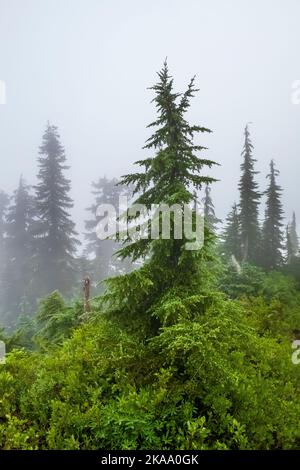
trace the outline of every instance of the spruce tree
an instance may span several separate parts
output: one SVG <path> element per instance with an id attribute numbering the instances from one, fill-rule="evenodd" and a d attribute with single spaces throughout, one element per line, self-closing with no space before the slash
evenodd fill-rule
<path id="1" fill-rule="evenodd" d="M 31 291 L 32 261 L 34 253 L 34 241 L 32 233 L 34 222 L 34 199 L 30 192 L 30 188 L 21 176 L 18 187 L 13 196 L 12 203 L 9 208 L 7 216 L 6 262 L 5 265 L 5 287 L 4 296 L 7 312 L 9 312 L 12 320 L 16 320 L 20 313 L 29 313 L 30 309 L 34 309 L 34 302 L 32 298 Z"/>
<path id="2" fill-rule="evenodd" d="M 152 326 L 151 332 L 155 334 L 161 323 L 174 322 L 179 315 L 188 309 L 186 297 L 192 295 L 196 303 L 196 293 L 207 285 L 210 280 L 205 261 L 211 256 L 210 246 L 211 232 L 206 228 L 204 248 L 196 250 L 186 250 L 187 237 L 183 234 L 181 238 L 175 237 L 175 217 L 171 212 L 170 231 L 170 239 L 163 239 L 161 231 L 156 239 L 149 237 L 135 239 L 125 238 L 124 243 L 129 243 L 118 252 L 123 257 L 131 256 L 133 260 L 144 259 L 143 266 L 129 274 L 108 280 L 108 291 L 104 298 L 106 307 L 109 306 L 110 315 L 117 314 L 128 316 L 135 316 L 135 322 L 142 318 L 148 318 Z M 184 94 L 174 92 L 173 78 L 169 74 L 166 62 L 163 68 L 158 74 L 159 82 L 151 88 L 155 94 L 154 100 L 158 115 L 156 120 L 147 127 L 155 128 L 153 135 L 148 139 L 144 148 L 156 152 L 152 156 L 135 163 L 142 168 L 142 171 L 124 176 L 120 183 L 126 185 L 133 185 L 135 194 L 139 194 L 133 203 L 144 205 L 149 212 L 146 226 L 151 226 L 155 218 L 150 212 L 152 205 L 164 204 L 169 207 L 177 203 L 181 212 L 181 221 L 184 216 L 184 206 L 189 204 L 193 207 L 195 199 L 194 190 L 200 190 L 206 184 L 211 184 L 215 179 L 205 174 L 207 168 L 211 168 L 216 163 L 208 159 L 200 158 L 197 154 L 206 148 L 195 143 L 194 139 L 197 134 L 211 132 L 207 128 L 197 125 L 191 125 L 186 119 L 186 114 L 190 106 L 190 101 L 196 91 L 193 78 Z M 195 223 L 195 212 L 192 208 L 193 223 Z M 145 323 L 140 327 L 145 328 Z"/>
<path id="3" fill-rule="evenodd" d="M 5 192 L 1 190 L 0 193 L 0 270 L 3 265 L 4 265 L 5 255 L 5 244 L 6 224 L 6 215 L 8 207 L 9 201 L 9 197 Z"/>
<path id="4" fill-rule="evenodd" d="M 29 310 L 33 303 L 31 296 L 32 257 L 34 253 L 34 242 L 32 232 L 34 221 L 34 200 L 30 193 L 30 188 L 21 176 L 17 190 L 14 193 L 13 200 L 7 215 L 7 225 L 5 281 L 5 285 L 4 298 L 7 311 L 10 313 L 10 320 L 13 321 L 22 313 L 30 313 Z"/>
<path id="5" fill-rule="evenodd" d="M 215 232 L 218 224 L 222 221 L 216 217 L 214 205 L 211 196 L 211 189 L 208 183 L 205 187 L 205 196 L 202 200 L 203 205 L 204 219 L 207 224 L 209 228 L 212 232 Z"/>
<path id="6" fill-rule="evenodd" d="M 6 233 L 6 215 L 9 202 L 9 197 L 4 191 L 0 190 L 0 312 L 3 312 L 5 309 L 3 294 L 5 280 L 4 277 L 4 269 L 6 257 L 6 245 L 5 241 Z"/>
<path id="7" fill-rule="evenodd" d="M 240 222 L 239 217 L 238 208 L 236 203 L 234 203 L 231 210 L 226 219 L 226 223 L 222 238 L 223 239 L 222 246 L 222 251 L 226 257 L 226 258 L 231 259 L 232 256 L 234 256 L 235 260 L 239 261 L 241 256 L 241 249 L 240 226 Z"/>
<path id="8" fill-rule="evenodd" d="M 291 239 L 289 229 L 289 224 L 287 224 L 286 229 L 286 263 L 289 264 L 291 263 L 293 256 L 292 254 L 293 252 L 291 241 Z"/>
<path id="9" fill-rule="evenodd" d="M 289 264 L 295 260 L 299 253 L 299 241 L 297 231 L 296 216 L 294 211 L 293 214 L 292 221 L 287 227 L 287 238 L 286 236 L 287 244 L 287 260 L 288 264 Z"/>
<path id="10" fill-rule="evenodd" d="M 269 269 L 273 269 L 281 265 L 283 260 L 282 254 L 283 244 L 283 235 L 282 231 L 283 223 L 283 213 L 281 199 L 282 188 L 276 183 L 276 178 L 279 174 L 279 171 L 275 169 L 274 161 L 271 159 L 270 168 L 270 173 L 267 177 L 269 180 L 269 185 L 265 193 L 267 197 L 266 204 L 265 218 L 262 233 L 262 258 L 261 263 L 264 268 Z"/>
<path id="11" fill-rule="evenodd" d="M 38 182 L 35 188 L 36 192 L 36 201 L 38 221 L 35 232 L 37 240 L 38 254 L 36 258 L 36 278 L 40 285 L 39 296 L 57 290 L 64 294 L 69 293 L 76 277 L 76 266 L 74 258 L 76 253 L 76 248 L 79 242 L 76 238 L 75 224 L 71 219 L 69 211 L 73 206 L 73 202 L 69 195 L 70 189 L 70 182 L 63 173 L 69 168 L 66 164 L 66 156 L 56 127 L 48 123 L 39 152 L 38 165 L 39 165 Z"/>
<path id="12" fill-rule="evenodd" d="M 239 184 L 240 196 L 240 202 L 239 206 L 240 212 L 241 242 L 241 251 L 242 261 L 253 263 L 259 263 L 260 234 L 260 230 L 258 218 L 258 212 L 259 202 L 261 195 L 258 191 L 258 185 L 255 179 L 256 172 L 254 168 L 256 160 L 252 157 L 253 147 L 250 137 L 249 130 L 247 125 L 244 132 L 245 138 L 244 147 L 242 153 L 243 161 L 241 165 L 241 169 L 242 173 Z"/>
<path id="13" fill-rule="evenodd" d="M 194 136 L 199 133 L 211 132 L 208 128 L 196 125 L 190 125 L 186 120 L 185 115 L 190 106 L 190 100 L 197 90 L 194 85 L 194 77 L 190 82 L 186 92 L 182 94 L 174 92 L 173 85 L 173 78 L 169 76 L 168 67 L 165 62 L 163 69 L 158 73 L 159 82 L 151 88 L 155 94 L 153 101 L 156 105 L 158 116 L 156 120 L 147 126 L 149 128 L 156 127 L 154 134 L 148 139 L 144 148 L 148 150 L 154 149 L 156 153 L 154 157 L 150 157 L 135 163 L 144 169 L 143 172 L 126 175 L 121 179 L 121 184 L 134 186 L 134 194 L 141 193 L 134 202 L 134 204 L 143 204 L 149 211 L 153 205 L 164 203 L 170 206 L 177 204 L 182 205 L 192 203 L 194 199 L 193 189 L 200 190 L 203 185 L 213 183 L 215 179 L 201 174 L 204 167 L 211 167 L 217 163 L 211 160 L 198 158 L 196 152 L 205 150 L 207 148 L 194 143 Z M 161 246 L 161 240 L 157 242 L 149 237 L 131 243 L 120 251 L 122 256 L 132 256 L 134 260 L 144 257 L 151 252 L 154 257 L 153 249 L 156 245 Z M 173 266 L 177 266 L 181 251 L 186 242 L 185 238 L 180 240 L 163 240 L 163 245 L 166 251 L 166 258 Z"/>
<path id="14" fill-rule="evenodd" d="M 97 281 L 101 281 L 109 276 L 118 273 L 122 270 L 122 263 L 115 255 L 117 250 L 122 246 L 114 240 L 108 239 L 100 240 L 97 235 L 96 230 L 97 226 L 103 217 L 97 216 L 97 208 L 102 204 L 111 204 L 118 213 L 120 195 L 130 197 L 130 191 L 119 185 L 117 178 L 109 179 L 104 176 L 97 181 L 92 183 L 94 200 L 93 204 L 87 209 L 93 217 L 85 222 L 87 244 L 85 250 L 86 255 L 92 257 L 91 261 L 92 277 Z"/>

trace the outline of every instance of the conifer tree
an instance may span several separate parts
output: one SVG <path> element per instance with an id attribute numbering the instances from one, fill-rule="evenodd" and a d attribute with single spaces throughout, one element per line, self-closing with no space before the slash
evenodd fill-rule
<path id="1" fill-rule="evenodd" d="M 222 252 L 224 253 L 226 257 L 230 259 L 233 255 L 238 262 L 240 260 L 241 254 L 241 249 L 240 226 L 238 208 L 236 203 L 234 203 L 231 210 L 226 219 L 226 225 L 223 234 Z"/>
<path id="2" fill-rule="evenodd" d="M 21 176 L 18 187 L 14 194 L 12 203 L 7 214 L 7 225 L 5 281 L 5 286 L 4 299 L 7 312 L 10 313 L 11 321 L 15 320 L 19 314 L 25 313 L 26 304 L 29 308 L 32 304 L 32 300 L 30 294 L 30 289 L 32 270 L 32 259 L 34 251 L 34 245 L 32 232 L 34 216 L 34 200 L 30 193 L 29 187 Z"/>
<path id="3" fill-rule="evenodd" d="M 0 268 L 4 265 L 5 255 L 5 243 L 6 223 L 6 215 L 9 202 L 9 198 L 7 194 L 3 191 L 1 189 L 0 194 Z"/>
<path id="4" fill-rule="evenodd" d="M 221 220 L 216 217 L 214 205 L 211 196 L 211 189 L 208 183 L 205 187 L 205 196 L 202 200 L 204 212 L 204 219 L 207 224 L 209 228 L 212 232 L 216 232 L 217 224 L 221 223 Z"/>
<path id="5" fill-rule="evenodd" d="M 114 256 L 117 250 L 120 249 L 120 244 L 115 241 L 110 239 L 100 240 L 97 235 L 96 230 L 98 224 L 104 217 L 97 216 L 97 208 L 102 204 L 111 204 L 118 213 L 119 203 L 119 198 L 121 195 L 126 196 L 130 196 L 125 188 L 119 185 L 116 177 L 110 180 L 104 176 L 96 182 L 92 183 L 93 190 L 92 193 L 95 196 L 94 203 L 86 209 L 92 214 L 92 218 L 85 222 L 85 227 L 87 231 L 85 235 L 88 242 L 85 251 L 87 255 L 92 257 L 91 261 L 92 277 L 97 281 L 101 281 L 109 276 L 118 273 L 122 268 L 122 263 Z"/>
<path id="6" fill-rule="evenodd" d="M 276 178 L 279 174 L 279 171 L 275 169 L 274 161 L 271 159 L 270 168 L 270 173 L 267 177 L 269 180 L 269 185 L 265 193 L 267 197 L 266 204 L 265 218 L 262 231 L 262 266 L 267 269 L 272 269 L 281 265 L 283 260 L 282 254 L 283 244 L 283 235 L 282 231 L 283 223 L 283 213 L 281 199 L 281 187 L 276 183 Z"/>
<path id="7" fill-rule="evenodd" d="M 9 197 L 4 191 L 0 190 L 0 312 L 5 310 L 3 295 L 4 268 L 5 264 L 6 254 L 5 247 L 6 225 L 6 215 L 9 202 Z"/>
<path id="8" fill-rule="evenodd" d="M 293 214 L 291 225 L 290 227 L 291 241 L 292 242 L 295 253 L 298 253 L 299 247 L 299 240 L 297 232 L 297 230 L 296 215 L 294 211 Z"/>
<path id="9" fill-rule="evenodd" d="M 108 281 L 108 289 L 104 299 L 106 307 L 110 309 L 110 315 L 116 314 L 134 317 L 136 322 L 142 318 L 148 318 L 151 325 L 150 334 L 156 334 L 161 323 L 176 321 L 176 317 L 189 308 L 185 304 L 185 298 L 192 295 L 196 302 L 196 292 L 208 286 L 211 279 L 205 262 L 211 257 L 210 241 L 213 237 L 208 229 L 205 230 L 205 243 L 203 249 L 186 250 L 187 238 L 183 232 L 180 238 L 175 236 L 176 221 L 174 215 L 171 211 L 170 224 L 170 239 L 163 239 L 161 230 L 156 240 L 150 237 L 131 239 L 125 238 L 124 243 L 128 243 L 119 252 L 122 257 L 130 257 L 134 260 L 145 259 L 142 267 L 124 276 L 113 278 Z M 194 190 L 200 190 L 206 184 L 211 184 L 215 179 L 205 174 L 207 168 L 211 168 L 216 163 L 208 159 L 200 158 L 197 154 L 206 148 L 194 142 L 195 134 L 211 132 L 207 128 L 197 125 L 191 125 L 186 119 L 186 114 L 190 106 L 190 101 L 196 91 L 193 78 L 184 94 L 174 92 L 173 78 L 169 74 L 166 62 L 163 68 L 158 74 L 159 82 L 151 88 L 155 94 L 153 101 L 156 105 L 158 118 L 147 127 L 155 128 L 153 135 L 148 139 L 144 148 L 155 151 L 154 155 L 135 163 L 144 170 L 123 177 L 121 184 L 134 186 L 134 194 L 139 194 L 133 203 L 143 205 L 149 212 L 146 227 L 150 227 L 156 216 L 150 213 L 153 205 L 165 204 L 169 209 L 176 203 L 180 209 L 182 221 L 185 204 L 194 206 L 195 199 Z M 195 223 L 195 212 L 192 208 L 193 223 Z"/>
<path id="10" fill-rule="evenodd" d="M 241 165 L 241 169 L 242 173 L 239 184 L 240 196 L 240 202 L 239 206 L 240 212 L 241 242 L 241 252 L 242 260 L 256 264 L 259 260 L 260 236 L 260 230 L 258 218 L 258 208 L 261 195 L 258 191 L 258 185 L 255 180 L 255 176 L 257 173 L 254 168 L 256 160 L 252 157 L 253 147 L 250 137 L 249 130 L 247 125 L 244 132 L 245 138 L 244 147 L 242 153 L 243 161 Z"/>
<path id="11" fill-rule="evenodd" d="M 293 256 L 292 253 L 293 253 L 293 249 L 292 247 L 290 234 L 289 229 L 289 224 L 287 224 L 286 227 L 286 260 L 287 264 L 290 264 L 292 260 Z"/>
<path id="12" fill-rule="evenodd" d="M 286 232 L 287 252 L 287 261 L 289 265 L 298 255 L 299 253 L 299 241 L 297 231 L 296 217 L 295 212 L 293 212 L 292 223 L 288 224 Z"/>
<path id="13" fill-rule="evenodd" d="M 68 293 L 73 285 L 76 273 L 74 259 L 76 252 L 76 248 L 79 243 L 76 238 L 75 225 L 70 216 L 69 211 L 73 206 L 73 202 L 69 195 L 70 189 L 70 182 L 65 176 L 63 172 L 69 168 L 66 164 L 66 156 L 56 127 L 48 123 L 40 148 L 38 162 L 39 166 L 38 183 L 36 187 L 36 201 L 38 220 L 35 232 L 37 240 L 38 254 L 36 258 L 36 264 L 37 282 L 40 281 L 39 296 L 57 290 L 64 294 Z"/>
<path id="14" fill-rule="evenodd" d="M 144 148 L 148 150 L 154 149 L 156 153 L 154 157 L 150 157 L 135 163 L 144 169 L 144 172 L 131 174 L 124 176 L 120 183 L 126 185 L 134 185 L 134 194 L 141 193 L 133 203 L 145 205 L 149 211 L 152 205 L 164 203 L 170 206 L 174 204 L 184 205 L 194 201 L 194 194 L 193 189 L 200 190 L 203 185 L 213 183 L 215 179 L 201 174 L 203 168 L 215 165 L 214 161 L 199 158 L 196 153 L 207 148 L 194 144 L 194 136 L 199 133 L 211 132 L 208 128 L 196 125 L 191 125 L 185 120 L 185 115 L 190 106 L 190 100 L 197 90 L 194 85 L 194 77 L 190 82 L 186 92 L 182 94 L 173 91 L 173 78 L 169 76 L 168 67 L 165 62 L 163 69 L 158 73 L 159 82 L 151 88 L 155 93 L 154 101 L 158 112 L 158 118 L 147 127 L 149 128 L 156 127 L 154 134 L 148 139 Z M 147 255 L 151 251 L 154 256 L 153 247 L 157 245 L 161 247 L 161 240 L 157 243 L 149 238 L 141 239 L 133 242 L 121 250 L 121 256 L 132 256 L 134 260 Z M 163 240 L 163 245 L 166 251 L 166 259 L 176 267 L 183 247 L 186 243 L 186 239 L 178 240 Z"/>

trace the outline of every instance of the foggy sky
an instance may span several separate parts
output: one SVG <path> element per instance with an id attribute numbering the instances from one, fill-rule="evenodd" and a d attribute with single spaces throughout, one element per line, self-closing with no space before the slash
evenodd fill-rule
<path id="1" fill-rule="evenodd" d="M 250 128 L 262 191 L 266 186 L 269 161 L 273 158 L 281 172 L 280 183 L 284 187 L 283 202 L 288 216 L 295 209 L 300 222 L 299 182 L 300 178 L 300 107 L 291 103 L 291 88 L 294 80 L 300 79 L 300 2 L 295 0 L 48 0 L 0 0 L 0 80 L 6 81 L 7 105 L 0 105 L 0 188 L 10 193 L 17 185 L 21 172 L 29 184 L 36 182 L 38 150 L 47 121 L 58 126 L 71 169 L 68 174 L 72 181 L 72 196 L 75 201 L 74 216 L 79 231 L 83 230 L 84 209 L 91 203 L 90 182 L 101 176 L 117 177 L 132 170 L 132 162 L 150 155 L 141 149 L 150 132 L 145 126 L 155 117 L 151 91 L 146 89 L 153 84 L 166 56 L 177 88 L 183 91 L 191 77 L 196 74 L 196 84 L 200 90 L 193 101 L 189 116 L 192 121 L 213 129 L 213 134 L 201 136 L 198 142 L 210 148 L 203 156 L 217 161 L 222 165 L 208 173 L 221 180 L 213 186 L 212 193 L 218 217 L 224 218 L 234 200 L 238 200 L 237 185 L 239 179 L 244 126 L 251 120 Z"/>

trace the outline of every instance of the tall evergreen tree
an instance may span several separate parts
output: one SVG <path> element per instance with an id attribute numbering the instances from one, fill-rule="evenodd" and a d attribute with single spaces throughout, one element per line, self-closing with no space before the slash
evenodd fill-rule
<path id="1" fill-rule="evenodd" d="M 4 286 L 3 287 L 4 275 L 4 269 L 6 257 L 5 243 L 6 229 L 6 215 L 9 202 L 9 197 L 4 191 L 0 190 L 0 312 L 4 312 L 5 308 L 3 296 L 3 292 Z"/>
<path id="2" fill-rule="evenodd" d="M 203 199 L 202 200 L 203 206 L 204 218 L 209 228 L 212 232 L 215 232 L 218 224 L 222 221 L 216 217 L 214 205 L 211 196 L 211 189 L 208 183 L 205 187 L 205 195 Z"/>
<path id="3" fill-rule="evenodd" d="M 8 207 L 9 201 L 9 197 L 5 192 L 1 190 L 0 193 L 0 270 L 3 265 L 4 265 L 5 255 L 5 243 L 6 223 L 6 215 Z"/>
<path id="4" fill-rule="evenodd" d="M 21 176 L 18 187 L 14 194 L 12 203 L 7 214 L 6 263 L 5 261 L 4 300 L 10 323 L 15 322 L 20 313 L 30 313 L 29 310 L 32 305 L 32 299 L 30 295 L 31 274 L 31 264 L 34 246 L 32 232 L 34 213 L 34 202 L 33 198 L 30 194 L 30 189 Z"/>
<path id="5" fill-rule="evenodd" d="M 289 264 L 298 256 L 299 252 L 299 240 L 297 232 L 296 216 L 294 211 L 293 213 L 292 221 L 287 227 L 287 238 L 286 236 L 287 244 L 287 261 Z"/>
<path id="6" fill-rule="evenodd" d="M 262 265 L 267 269 L 272 269 L 282 264 L 283 258 L 282 254 L 283 244 L 283 235 L 282 231 L 283 223 L 283 213 L 281 199 L 282 188 L 276 183 L 276 178 L 279 174 L 279 171 L 275 169 L 274 161 L 271 159 L 270 168 L 270 173 L 267 177 L 269 180 L 269 185 L 265 193 L 267 197 L 266 204 L 265 218 L 262 233 Z"/>
<path id="7" fill-rule="evenodd" d="M 148 318 L 151 326 L 149 334 L 155 334 L 161 323 L 176 321 L 176 316 L 190 309 L 184 298 L 193 295 L 195 300 L 196 292 L 207 287 L 211 278 L 208 274 L 206 263 L 211 254 L 209 241 L 212 237 L 208 229 L 205 233 L 205 243 L 203 249 L 187 250 L 186 243 L 190 240 L 184 235 L 179 238 L 175 236 L 176 220 L 171 211 L 170 224 L 170 239 L 163 239 L 161 230 L 155 239 L 150 238 L 125 239 L 129 244 L 123 247 L 120 252 L 121 257 L 131 256 L 134 260 L 142 258 L 146 260 L 142 267 L 129 274 L 108 280 L 108 292 L 104 298 L 106 307 L 112 309 L 111 313 L 134 317 L 135 319 Z M 181 221 L 184 217 L 184 204 L 194 205 L 195 200 L 194 189 L 199 190 L 206 184 L 211 184 L 215 179 L 205 175 L 205 168 L 211 168 L 216 162 L 201 158 L 196 154 L 206 148 L 193 142 L 196 134 L 210 132 L 208 128 L 190 124 L 186 119 L 186 114 L 190 106 L 190 101 L 196 91 L 193 78 L 184 94 L 174 92 L 173 79 L 169 75 L 166 62 L 159 74 L 159 82 L 151 88 L 155 94 L 154 100 L 157 109 L 158 117 L 149 127 L 156 127 L 155 133 L 147 140 L 145 147 L 148 151 L 153 149 L 156 155 L 136 162 L 144 171 L 124 176 L 120 183 L 134 186 L 134 193 L 139 195 L 134 202 L 147 208 L 148 212 L 147 227 L 151 226 L 156 216 L 150 213 L 153 205 L 165 204 L 168 208 L 176 204 L 180 207 Z M 195 211 L 191 209 L 194 223 L 196 215 Z"/>
<path id="8" fill-rule="evenodd" d="M 39 167 L 38 182 L 36 188 L 36 200 L 38 220 L 35 232 L 38 244 L 38 255 L 36 259 L 36 266 L 37 280 L 40 281 L 39 296 L 57 290 L 65 294 L 69 293 L 76 277 L 76 267 L 74 259 L 79 242 L 76 238 L 75 224 L 71 219 L 69 211 L 73 206 L 73 202 L 69 195 L 70 187 L 70 182 L 64 175 L 64 171 L 69 168 L 66 164 L 66 156 L 56 127 L 48 123 L 40 148 L 38 162 Z"/>
<path id="9" fill-rule="evenodd" d="M 239 217 L 238 208 L 236 203 L 234 203 L 231 210 L 226 219 L 226 223 L 222 238 L 223 240 L 222 247 L 222 251 L 228 259 L 233 256 L 239 262 L 241 255 L 241 247 L 240 226 L 240 222 Z"/>
<path id="10" fill-rule="evenodd" d="M 255 160 L 252 155 L 253 147 L 250 137 L 249 130 L 247 125 L 244 132 L 245 138 L 244 147 L 242 153 L 243 160 L 241 167 L 242 175 L 239 183 L 240 197 L 240 205 L 239 203 L 240 213 L 241 239 L 241 248 L 242 260 L 252 263 L 259 263 L 260 231 L 258 217 L 258 212 L 259 202 L 261 195 L 258 191 L 258 185 L 255 179 L 256 171 L 254 170 Z"/>
<path id="11" fill-rule="evenodd" d="M 289 228 L 289 224 L 287 224 L 286 229 L 286 263 L 289 264 L 290 264 L 293 258 L 293 248 L 291 242 L 290 232 Z"/>
<path id="12" fill-rule="evenodd" d="M 126 185 L 134 185 L 134 194 L 141 193 L 133 203 L 144 205 L 149 211 L 153 205 L 164 203 L 170 206 L 177 204 L 182 205 L 191 203 L 195 200 L 193 189 L 200 190 L 203 185 L 213 183 L 215 179 L 201 174 L 204 167 L 211 167 L 217 163 L 211 160 L 198 158 L 196 151 L 202 151 L 207 148 L 194 143 L 194 134 L 212 132 L 207 128 L 196 125 L 190 125 L 184 117 L 190 106 L 190 100 L 197 90 L 194 85 L 194 77 L 191 81 L 186 92 L 182 94 L 173 91 L 173 78 L 169 76 L 168 67 L 165 62 L 163 69 L 158 73 L 159 82 L 151 88 L 155 93 L 154 101 L 158 112 L 158 119 L 147 126 L 157 128 L 153 135 L 148 139 L 144 148 L 148 150 L 152 149 L 156 150 L 156 155 L 135 163 L 144 168 L 144 172 L 131 174 L 124 176 L 120 183 Z M 131 243 L 120 251 L 122 256 L 131 256 L 135 259 L 146 256 L 149 252 L 153 253 L 152 246 L 160 245 L 161 240 L 157 243 L 149 238 L 147 239 L 140 239 Z M 163 245 L 169 253 L 166 258 L 173 266 L 177 265 L 182 249 L 186 242 L 184 238 L 180 240 L 163 240 Z"/>
<path id="13" fill-rule="evenodd" d="M 87 255 L 92 257 L 91 261 L 92 277 L 97 281 L 101 281 L 106 278 L 119 272 L 124 267 L 121 262 L 115 255 L 117 250 L 120 249 L 120 244 L 115 241 L 110 239 L 100 240 L 97 235 L 96 230 L 98 223 L 106 216 L 100 217 L 97 213 L 97 208 L 102 204 L 111 204 L 117 212 L 119 207 L 119 198 L 121 195 L 130 197 L 130 191 L 118 184 L 118 180 L 114 178 L 110 180 L 104 176 L 96 182 L 92 183 L 94 199 L 94 203 L 87 209 L 93 217 L 85 222 L 87 245 L 85 251 Z"/>

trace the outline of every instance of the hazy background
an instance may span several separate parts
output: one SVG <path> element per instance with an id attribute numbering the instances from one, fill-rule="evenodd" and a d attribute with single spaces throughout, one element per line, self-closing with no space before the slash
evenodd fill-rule
<path id="1" fill-rule="evenodd" d="M 34 183 L 37 171 L 36 159 L 47 120 L 58 126 L 71 168 L 69 172 L 75 206 L 73 213 L 79 232 L 83 230 L 84 209 L 91 201 L 90 182 L 105 174 L 109 177 L 119 176 L 131 170 L 133 162 L 149 154 L 141 149 L 150 132 L 145 127 L 155 117 L 151 92 L 146 88 L 153 84 L 166 56 L 177 87 L 182 91 L 195 73 L 200 91 L 193 101 L 190 116 L 193 121 L 211 128 L 214 132 L 199 141 L 210 148 L 206 155 L 222 165 L 211 173 L 222 181 L 214 185 L 212 193 L 218 217 L 224 218 L 237 196 L 236 188 L 239 177 L 244 126 L 249 121 L 253 122 L 251 129 L 261 188 L 265 188 L 269 159 L 274 158 L 281 173 L 280 182 L 284 188 L 284 205 L 289 216 L 294 208 L 300 219 L 299 185 L 300 181 L 300 107 L 291 103 L 292 82 L 300 78 L 300 4 L 299 0 L 106 0 L 0 0 L 0 80 L 6 81 L 7 105 L 0 105 L 0 188 L 10 193 L 16 187 L 21 172 L 29 183 Z"/>

